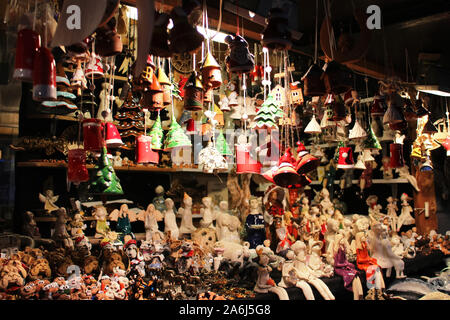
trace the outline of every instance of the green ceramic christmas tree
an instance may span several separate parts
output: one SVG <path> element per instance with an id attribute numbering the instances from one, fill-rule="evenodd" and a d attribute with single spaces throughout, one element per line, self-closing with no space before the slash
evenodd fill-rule
<path id="1" fill-rule="evenodd" d="M 172 121 L 164 143 L 164 149 L 167 150 L 177 147 L 184 147 L 191 146 L 192 144 L 190 139 L 185 133 L 183 129 L 178 123 L 174 117 L 172 115 Z"/>
<path id="2" fill-rule="evenodd" d="M 269 95 L 264 102 L 260 107 L 255 117 L 251 128 L 260 129 L 265 129 L 269 130 L 278 128 L 277 120 L 283 116 L 283 111 L 279 108 L 271 94 Z"/>
<path id="3" fill-rule="evenodd" d="M 98 159 L 98 161 L 94 168 L 95 175 L 93 176 L 92 181 L 89 186 L 89 192 L 96 194 L 124 194 L 119 179 L 116 175 L 110 160 L 107 156 L 107 150 L 104 146 L 101 155 Z"/>
<path id="4" fill-rule="evenodd" d="M 233 153 L 229 147 L 222 130 L 221 130 L 218 135 L 216 139 L 216 149 L 224 156 L 234 155 L 233 154 Z"/>
<path id="5" fill-rule="evenodd" d="M 373 150 L 376 149 L 381 150 L 382 148 L 379 141 L 374 132 L 371 125 L 370 128 L 369 132 L 366 138 L 363 142 L 363 148 L 365 149 L 369 149 Z"/>
<path id="6" fill-rule="evenodd" d="M 151 129 L 150 133 L 147 135 L 151 136 L 151 149 L 156 150 L 161 150 L 163 147 L 163 139 L 164 135 L 162 127 L 160 115 L 158 114 L 157 118 Z"/>

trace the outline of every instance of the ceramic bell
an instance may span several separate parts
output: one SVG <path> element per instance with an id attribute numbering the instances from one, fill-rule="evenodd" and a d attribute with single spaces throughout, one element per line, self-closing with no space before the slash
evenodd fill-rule
<path id="1" fill-rule="evenodd" d="M 208 51 L 204 60 L 201 67 L 203 87 L 206 88 L 219 88 L 222 83 L 222 75 L 220 66 L 215 59 L 212 54 Z"/>
<path id="2" fill-rule="evenodd" d="M 156 74 L 157 72 L 157 79 L 163 90 L 163 104 L 166 106 L 171 104 L 172 102 L 172 95 L 171 82 L 170 80 L 164 71 L 160 68 L 158 68 Z"/>
<path id="3" fill-rule="evenodd" d="M 87 119 L 83 120 L 83 131 L 84 151 L 100 151 L 103 147 L 104 143 L 103 134 L 103 129 L 101 120 L 93 118 L 91 119 Z"/>
<path id="4" fill-rule="evenodd" d="M 383 117 L 383 124 L 385 124 L 394 125 L 405 121 L 405 119 L 403 115 L 401 110 L 394 104 L 396 103 L 388 102 L 388 107 Z"/>
<path id="5" fill-rule="evenodd" d="M 338 161 L 337 168 L 342 169 L 350 169 L 354 167 L 353 152 L 351 147 L 340 147 L 339 150 L 339 156 Z"/>
<path id="6" fill-rule="evenodd" d="M 141 135 L 137 137 L 136 138 L 136 144 L 135 155 L 136 163 L 151 163 L 158 164 L 159 162 L 159 154 L 157 151 L 153 151 L 151 147 L 151 137 L 149 136 Z"/>
<path id="7" fill-rule="evenodd" d="M 68 150 L 68 165 L 67 178 L 69 182 L 79 183 L 84 182 L 89 180 L 89 174 L 86 165 L 86 153 L 84 149 L 80 149 L 72 149 Z"/>
<path id="8" fill-rule="evenodd" d="M 194 111 L 203 110 L 203 87 L 201 81 L 198 79 L 196 71 L 193 71 L 190 76 L 184 87 L 184 109 Z"/>
<path id="9" fill-rule="evenodd" d="M 57 99 L 56 76 L 56 65 L 55 60 L 52 54 L 49 49 L 44 47 L 40 47 L 34 56 L 33 83 L 33 100 L 38 101 L 55 100 Z"/>
<path id="10" fill-rule="evenodd" d="M 359 122 L 357 118 L 353 127 L 349 132 L 349 139 L 351 140 L 364 138 L 367 136 L 367 132 L 362 127 Z"/>
<path id="11" fill-rule="evenodd" d="M 312 118 L 304 130 L 305 133 L 312 134 L 318 134 L 322 132 L 320 124 L 317 121 L 315 116 L 314 114 Z"/>
<path id="12" fill-rule="evenodd" d="M 375 159 L 372 155 L 371 152 L 372 151 L 368 149 L 364 149 L 363 154 L 363 161 L 366 162 L 371 161 L 375 161 Z"/>
<path id="13" fill-rule="evenodd" d="M 227 68 L 228 72 L 233 73 L 247 73 L 251 72 L 254 68 L 254 55 L 249 52 L 248 43 L 244 38 L 239 35 L 233 36 L 229 35 L 225 37 L 225 41 L 229 47 L 229 55 L 226 56 L 225 61 Z"/>
<path id="14" fill-rule="evenodd" d="M 445 148 L 447 156 L 450 156 L 450 135 L 448 135 L 446 139 L 442 144 L 443 147 Z"/>
<path id="15" fill-rule="evenodd" d="M 15 64 L 13 76 L 14 79 L 27 82 L 32 82 L 33 80 L 34 58 L 38 51 L 41 46 L 41 38 L 39 34 L 34 31 L 30 29 L 23 29 L 18 32 L 17 39 L 15 60 Z"/>
<path id="16" fill-rule="evenodd" d="M 102 61 L 100 57 L 93 53 L 86 67 L 85 74 L 86 78 L 89 79 L 96 79 L 103 78 L 104 76 L 104 70 Z"/>
<path id="17" fill-rule="evenodd" d="M 327 93 L 331 93 L 338 94 L 344 93 L 352 88 L 353 82 L 353 75 L 348 71 L 343 69 L 341 65 L 335 61 L 329 61 L 324 67 L 324 72 L 322 75 L 322 79 L 324 83 L 325 87 Z"/>
<path id="18" fill-rule="evenodd" d="M 403 144 L 397 143 L 394 143 L 390 144 L 390 167 L 393 168 L 399 168 L 404 166 L 405 165 L 403 155 Z"/>
<path id="19" fill-rule="evenodd" d="M 333 110 L 332 119 L 334 121 L 340 121 L 345 119 L 347 115 L 347 112 L 346 107 L 343 102 L 339 95 L 336 95 L 334 98 L 334 102 L 330 105 L 332 105 L 332 112 Z"/>
<path id="20" fill-rule="evenodd" d="M 284 50 L 288 50 L 292 47 L 291 32 L 289 31 L 288 18 L 288 12 L 280 8 L 273 8 L 269 10 L 269 14 L 267 20 L 267 25 L 264 30 L 261 37 L 261 42 L 262 46 L 271 49 Z"/>
<path id="21" fill-rule="evenodd" d="M 156 110 L 160 110 L 164 108 L 164 91 L 162 86 L 158 80 L 155 73 L 153 73 L 152 82 L 147 91 L 151 98 L 151 102 L 150 109 Z"/>
<path id="22" fill-rule="evenodd" d="M 312 64 L 308 70 L 305 74 L 301 79 L 304 84 L 304 95 L 308 97 L 323 96 L 326 92 L 324 84 L 322 78 L 323 70 L 316 64 Z"/>
<path id="23" fill-rule="evenodd" d="M 280 158 L 278 168 L 273 175 L 273 180 L 276 185 L 286 188 L 291 188 L 296 185 L 300 184 L 300 176 L 295 169 L 294 163 L 295 161 L 289 148 L 287 148 L 284 155 Z"/>
<path id="24" fill-rule="evenodd" d="M 96 40 L 95 45 L 96 51 L 100 56 L 107 57 L 114 56 L 121 53 L 123 48 L 123 44 L 122 43 L 120 34 L 117 33 L 115 27 L 111 27 L 107 26 L 103 27 L 97 29 L 96 34 Z M 115 20 L 114 18 L 110 21 Z"/>
<path id="25" fill-rule="evenodd" d="M 306 149 L 303 143 L 299 142 L 297 142 L 297 153 L 298 157 L 296 165 L 296 170 L 299 175 L 305 174 L 314 170 L 320 165 L 320 160 L 309 153 Z"/>
<path id="26" fill-rule="evenodd" d="M 117 128 L 114 123 L 110 122 L 109 122 L 105 124 L 106 129 L 104 130 L 106 131 L 105 136 L 105 141 L 108 148 L 117 148 L 124 144 L 123 143 L 123 142 Z"/>
<path id="27" fill-rule="evenodd" d="M 189 23 L 187 13 L 180 7 L 175 7 L 171 13 L 171 17 L 175 26 L 170 30 L 169 39 L 170 44 L 169 45 L 170 51 L 174 53 L 190 53 L 196 51 L 202 44 L 204 37 Z"/>
<path id="28" fill-rule="evenodd" d="M 152 38 L 149 52 L 153 55 L 160 57 L 170 57 L 172 54 L 169 48 L 169 40 L 168 27 L 170 20 L 170 16 L 166 13 L 155 11 L 154 21 L 154 26 Z"/>
<path id="29" fill-rule="evenodd" d="M 252 149 L 252 145 L 246 142 L 246 136 L 238 137 L 238 142 L 236 145 L 236 173 L 240 174 L 243 173 L 253 173 L 260 174 L 261 168 L 262 166 L 260 162 L 252 158 L 250 152 Z"/>
<path id="30" fill-rule="evenodd" d="M 365 170 L 366 168 L 365 164 L 363 160 L 363 155 L 359 154 L 361 155 L 358 155 L 357 162 L 354 166 L 354 169 Z"/>

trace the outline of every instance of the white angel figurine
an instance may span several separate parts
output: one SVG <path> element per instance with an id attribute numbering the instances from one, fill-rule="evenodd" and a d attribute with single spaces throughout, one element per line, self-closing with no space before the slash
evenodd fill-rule
<path id="1" fill-rule="evenodd" d="M 44 208 L 47 213 L 50 213 L 59 209 L 59 207 L 54 203 L 59 200 L 59 195 L 54 195 L 53 190 L 49 189 L 47 190 L 46 190 L 44 195 L 40 193 L 39 194 L 39 199 L 43 204 L 44 202 Z"/>
<path id="2" fill-rule="evenodd" d="M 170 237 L 173 239 L 178 240 L 179 234 L 179 229 L 176 220 L 176 218 L 174 210 L 174 202 L 172 199 L 168 198 L 166 199 L 165 200 L 166 209 L 164 212 L 164 219 L 165 227 L 164 231 L 166 234 L 169 230 L 170 232 Z"/>
<path id="3" fill-rule="evenodd" d="M 399 232 L 400 228 L 404 225 L 410 225 L 415 224 L 415 219 L 410 215 L 413 211 L 412 207 L 410 206 L 408 201 L 412 199 L 405 193 L 403 193 L 400 198 L 402 202 L 401 205 L 402 207 L 400 216 L 398 217 L 397 226 L 397 230 L 395 231 Z"/>
<path id="4" fill-rule="evenodd" d="M 178 211 L 178 215 L 181 216 L 181 222 L 179 230 L 180 235 L 181 234 L 190 234 L 196 230 L 197 228 L 193 225 L 192 218 L 192 198 L 186 193 L 184 193 L 183 203 L 183 207 L 179 208 Z"/>
<path id="5" fill-rule="evenodd" d="M 408 181 L 414 188 L 417 192 L 420 192 L 416 178 L 410 174 L 408 166 L 404 166 L 396 169 L 396 173 L 398 173 L 400 178 L 403 178 L 408 180 Z"/>
<path id="6" fill-rule="evenodd" d="M 158 210 L 156 210 L 154 204 L 149 204 L 146 211 L 142 210 L 137 214 L 137 220 L 144 221 L 145 227 L 146 237 L 146 241 L 159 241 L 164 239 L 164 235 L 159 229 L 158 225 L 158 221 L 162 221 L 163 217 L 162 213 Z"/>

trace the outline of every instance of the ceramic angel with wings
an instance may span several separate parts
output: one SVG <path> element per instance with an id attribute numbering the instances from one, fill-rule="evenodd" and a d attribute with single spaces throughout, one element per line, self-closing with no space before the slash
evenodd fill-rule
<path id="1" fill-rule="evenodd" d="M 120 240 L 126 243 L 124 240 L 126 236 L 131 236 L 131 238 L 134 238 L 131 228 L 131 222 L 137 221 L 136 213 L 128 209 L 128 204 L 122 204 L 119 210 L 115 209 L 110 213 L 109 218 L 110 221 L 117 221 L 117 230 L 120 234 Z"/>
<path id="2" fill-rule="evenodd" d="M 59 199 L 59 195 L 54 195 L 53 190 L 49 189 L 47 190 L 46 190 L 44 194 L 39 193 L 39 198 L 40 202 L 44 203 L 44 208 L 47 213 L 51 213 L 59 209 L 59 207 L 55 204 L 58 200 Z"/>
<path id="3" fill-rule="evenodd" d="M 160 241 L 164 239 L 164 234 L 159 230 L 158 221 L 163 221 L 163 216 L 161 212 L 155 208 L 154 204 L 149 204 L 146 210 L 142 210 L 138 213 L 137 218 L 138 220 L 143 221 L 145 225 L 146 241 Z"/>

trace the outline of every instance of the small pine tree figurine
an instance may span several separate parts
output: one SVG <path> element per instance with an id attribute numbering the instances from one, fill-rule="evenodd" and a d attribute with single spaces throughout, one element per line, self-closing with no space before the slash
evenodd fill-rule
<path id="1" fill-rule="evenodd" d="M 228 156 L 233 155 L 233 153 L 229 147 L 222 130 L 221 130 L 218 135 L 216 139 L 216 149 L 224 156 Z"/>
<path id="2" fill-rule="evenodd" d="M 172 116 L 172 121 L 170 126 L 169 131 L 166 136 L 166 138 L 164 142 L 164 148 L 165 150 L 169 150 L 176 147 L 184 147 L 191 146 L 192 144 L 190 139 L 186 134 L 181 126 L 179 125 L 174 116 Z"/>
<path id="3" fill-rule="evenodd" d="M 124 194 L 119 179 L 116 175 L 111 162 L 107 156 L 107 151 L 106 147 L 103 147 L 101 155 L 98 159 L 98 161 L 94 168 L 96 173 L 93 177 L 92 181 L 89 186 L 89 193 L 100 194 Z"/>
<path id="4" fill-rule="evenodd" d="M 157 118 L 151 129 L 150 133 L 147 135 L 151 136 L 151 149 L 156 150 L 161 150 L 163 147 L 163 139 L 164 135 L 162 127 L 160 115 L 158 114 Z"/>
<path id="5" fill-rule="evenodd" d="M 261 129 L 265 129 L 267 130 L 278 129 L 277 120 L 283 116 L 283 110 L 279 108 L 276 102 L 270 93 L 267 98 L 261 106 L 258 111 L 250 128 Z"/>

